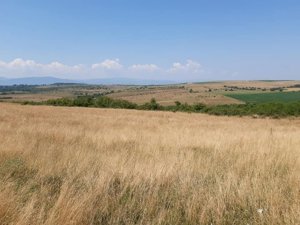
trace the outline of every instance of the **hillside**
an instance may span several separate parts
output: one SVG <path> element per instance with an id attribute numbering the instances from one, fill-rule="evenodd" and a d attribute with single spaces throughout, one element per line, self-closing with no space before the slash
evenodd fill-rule
<path id="1" fill-rule="evenodd" d="M 245 96 L 243 95 L 261 94 L 262 97 L 269 93 L 274 94 L 284 92 L 298 92 L 293 100 L 300 100 L 300 81 L 220 81 L 218 82 L 209 82 L 189 83 L 162 85 L 119 85 L 113 84 L 99 85 L 69 83 L 57 83 L 49 85 L 30 85 L 8 86 L 2 86 L 0 81 L 0 100 L 11 101 L 41 101 L 51 99 L 67 97 L 88 96 L 94 96 L 105 95 L 111 98 L 126 100 L 140 105 L 150 101 L 154 97 L 159 104 L 166 106 L 174 105 L 177 100 L 182 103 L 193 104 L 200 103 L 208 105 L 239 104 L 245 103 L 244 98 L 235 98 L 240 95 Z"/>

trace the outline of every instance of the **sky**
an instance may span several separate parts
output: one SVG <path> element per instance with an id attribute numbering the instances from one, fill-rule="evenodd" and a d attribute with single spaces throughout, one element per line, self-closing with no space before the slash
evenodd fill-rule
<path id="1" fill-rule="evenodd" d="M 19 77 L 42 76 L 51 76 L 70 79 L 86 79 L 123 77 L 137 79 L 185 81 L 230 80 L 300 79 L 300 0 L 294 0 L 125 0 L 0 0 L 0 77 L 14 78 Z"/>

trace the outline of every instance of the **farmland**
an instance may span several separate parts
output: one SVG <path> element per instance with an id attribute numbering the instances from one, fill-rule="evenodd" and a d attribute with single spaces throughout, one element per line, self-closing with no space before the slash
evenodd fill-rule
<path id="1" fill-rule="evenodd" d="M 115 99 L 120 99 L 132 102 L 140 105 L 150 101 L 154 97 L 159 104 L 165 106 L 174 105 L 177 100 L 182 103 L 193 104 L 201 103 L 207 105 L 241 104 L 245 103 L 243 99 L 237 99 L 238 94 L 253 94 L 275 93 L 279 92 L 270 90 L 282 90 L 285 92 L 296 91 L 300 91 L 298 86 L 300 82 L 296 81 L 221 81 L 219 82 L 185 83 L 181 84 L 163 85 L 98 85 L 76 84 L 29 85 L 11 86 L 0 86 L 0 101 L 20 102 L 29 101 L 33 101 L 37 102 L 60 98 L 75 98 L 79 96 L 106 96 Z"/>
<path id="2" fill-rule="evenodd" d="M 296 91 L 298 92 L 285 92 L 265 93 L 257 93 L 253 94 L 249 93 L 243 94 L 227 94 L 226 96 L 242 101 L 248 103 L 257 103 L 276 102 L 293 102 L 300 101 L 300 91 Z"/>
<path id="3" fill-rule="evenodd" d="M 24 225 L 47 224 L 79 224 L 254 224 L 300 224 L 300 210 L 300 150 L 300 119 L 259 119 L 232 117 L 218 117 L 201 114 L 143 111 L 116 109 L 104 109 L 68 107 L 33 106 L 5 103 L 0 103 L 0 224 L 20 224 Z"/>

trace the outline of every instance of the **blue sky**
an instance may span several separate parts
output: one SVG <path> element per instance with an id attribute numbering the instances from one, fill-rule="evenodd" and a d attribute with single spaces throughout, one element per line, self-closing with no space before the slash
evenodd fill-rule
<path id="1" fill-rule="evenodd" d="M 300 2 L 295 0 L 159 0 L 144 1 L 132 0 L 46 0 L 40 1 L 26 0 L 0 0 L 0 76 L 8 77 L 39 76 L 54 76 L 62 78 L 85 79 L 108 77 L 126 77 L 138 79 L 157 79 L 183 81 L 197 80 L 288 79 L 300 79 Z"/>

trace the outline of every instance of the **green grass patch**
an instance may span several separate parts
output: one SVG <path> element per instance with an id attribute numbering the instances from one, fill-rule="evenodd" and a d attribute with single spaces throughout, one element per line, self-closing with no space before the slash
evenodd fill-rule
<path id="1" fill-rule="evenodd" d="M 226 94 L 225 96 L 229 97 L 248 103 L 272 103 L 270 102 L 277 103 L 283 103 L 300 101 L 300 92 L 273 92 L 275 93 L 270 92 L 268 93 L 257 93 L 253 94 L 243 93 L 238 93 Z"/>

